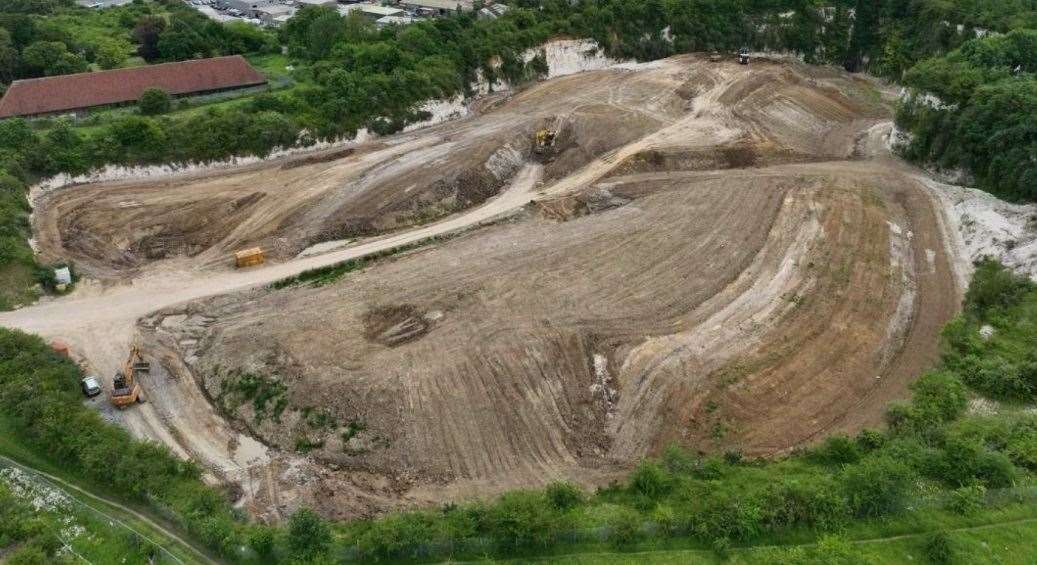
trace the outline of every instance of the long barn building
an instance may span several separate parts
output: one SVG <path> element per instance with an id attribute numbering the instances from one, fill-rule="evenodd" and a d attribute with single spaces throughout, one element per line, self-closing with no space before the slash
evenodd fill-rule
<path id="1" fill-rule="evenodd" d="M 159 88 L 174 96 L 200 95 L 238 89 L 260 87 L 266 85 L 266 79 L 241 56 L 237 55 L 96 72 L 91 72 L 13 81 L 0 103 L 0 118 L 29 117 L 79 112 L 93 108 L 136 102 L 147 88 Z"/>

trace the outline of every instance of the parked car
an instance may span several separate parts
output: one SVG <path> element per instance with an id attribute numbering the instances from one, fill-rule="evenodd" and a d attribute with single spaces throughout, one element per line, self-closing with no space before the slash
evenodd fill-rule
<path id="1" fill-rule="evenodd" d="M 81 380 L 81 387 L 85 396 L 90 397 L 94 397 L 102 393 L 102 388 L 98 378 L 93 376 L 87 376 Z"/>

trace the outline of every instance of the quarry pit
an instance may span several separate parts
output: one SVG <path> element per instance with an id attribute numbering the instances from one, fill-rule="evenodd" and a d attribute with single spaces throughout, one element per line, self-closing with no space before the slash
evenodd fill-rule
<path id="1" fill-rule="evenodd" d="M 100 374 L 109 374 L 129 341 L 140 342 L 160 366 L 147 377 L 148 405 L 112 415 L 133 431 L 200 463 L 254 515 L 276 521 L 303 504 L 335 517 L 372 516 L 398 508 L 462 500 L 564 478 L 596 486 L 622 476 L 640 459 L 674 444 L 708 453 L 778 456 L 832 434 L 880 425 L 885 404 L 908 395 L 908 384 L 936 361 L 940 329 L 960 308 L 962 274 L 943 206 L 916 170 L 888 154 L 892 109 L 880 84 L 838 71 L 774 59 L 746 65 L 688 55 L 640 65 L 624 65 L 553 79 L 492 100 L 471 117 L 322 153 L 148 181 L 127 180 L 51 190 L 37 198 L 34 228 L 41 257 L 70 259 L 93 280 L 59 308 L 7 315 L 7 322 L 68 340 Z M 403 244 L 415 244 L 324 284 L 271 285 L 287 275 Z M 267 249 L 273 266 L 233 273 L 228 256 L 252 245 Z M 550 147 L 536 147 L 538 131 L 554 132 Z"/>

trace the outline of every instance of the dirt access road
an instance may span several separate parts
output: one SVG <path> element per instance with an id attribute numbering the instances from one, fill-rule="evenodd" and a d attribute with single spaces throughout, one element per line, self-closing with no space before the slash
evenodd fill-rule
<path id="1" fill-rule="evenodd" d="M 303 503 L 334 516 L 372 515 L 393 508 L 467 498 L 560 478 L 600 484 L 672 442 L 707 451 L 737 449 L 754 456 L 781 453 L 834 431 L 851 431 L 880 422 L 883 407 L 935 360 L 938 331 L 959 306 L 956 249 L 949 249 L 942 208 L 915 171 L 891 158 L 883 147 L 891 113 L 872 84 L 841 73 L 792 63 L 762 61 L 748 68 L 687 55 L 649 64 L 586 73 L 538 84 L 468 119 L 358 146 L 352 152 L 294 164 L 280 162 L 164 181 L 110 183 L 70 188 L 42 196 L 35 222 L 41 253 L 73 258 L 104 283 L 84 285 L 71 297 L 0 315 L 0 324 L 67 339 L 105 377 L 114 371 L 132 340 L 141 339 L 160 367 L 145 384 L 151 402 L 114 416 L 140 436 L 154 438 L 240 487 L 242 506 L 273 520 Z M 387 260 L 327 287 L 271 290 L 260 287 L 300 271 L 489 223 L 451 241 Z M 279 419 L 225 395 L 243 378 L 259 378 L 284 405 Z M 242 273 L 228 270 L 226 253 L 245 243 L 270 245 L 280 263 Z M 540 153 L 530 147 L 533 131 L 547 125 L 559 133 L 553 146 Z M 220 222 L 188 222 L 204 202 L 218 212 Z M 353 241 L 357 236 L 431 220 L 423 227 Z"/>

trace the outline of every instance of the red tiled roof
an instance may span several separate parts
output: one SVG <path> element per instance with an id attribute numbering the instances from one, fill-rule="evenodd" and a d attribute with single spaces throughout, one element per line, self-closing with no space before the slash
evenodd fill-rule
<path id="1" fill-rule="evenodd" d="M 112 70 L 13 81 L 0 103 L 0 118 L 41 114 L 73 110 L 112 104 L 136 101 L 147 88 L 158 87 L 173 95 L 178 95 L 260 85 L 267 80 L 240 55 L 229 56 Z"/>

